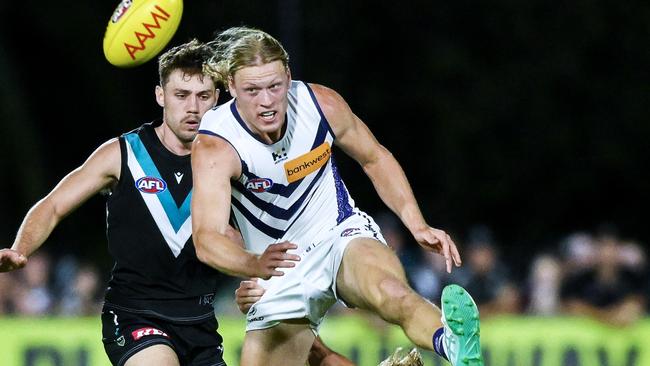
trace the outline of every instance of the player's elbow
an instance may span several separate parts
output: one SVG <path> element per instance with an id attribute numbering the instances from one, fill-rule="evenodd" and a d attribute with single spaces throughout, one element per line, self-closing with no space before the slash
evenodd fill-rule
<path id="1" fill-rule="evenodd" d="M 209 253 L 209 249 L 206 244 L 205 235 L 201 230 L 194 230 L 193 234 L 193 238 L 196 255 L 199 261 L 205 264 L 210 264 L 209 261 L 210 256 Z"/>
<path id="2" fill-rule="evenodd" d="M 205 250 L 200 246 L 197 246 L 195 243 L 196 255 L 196 256 L 199 261 L 204 264 L 209 264 L 208 261 L 208 256 Z"/>

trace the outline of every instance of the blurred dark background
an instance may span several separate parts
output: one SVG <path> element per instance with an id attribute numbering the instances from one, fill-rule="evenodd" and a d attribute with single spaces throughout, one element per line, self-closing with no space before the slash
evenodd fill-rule
<path id="1" fill-rule="evenodd" d="M 411 1 L 407 2 L 301 1 L 297 0 L 245 1 L 186 0 L 182 22 L 170 45 L 175 45 L 196 37 L 208 41 L 214 32 L 239 24 L 260 28 L 281 39 L 291 56 L 294 79 L 324 84 L 338 91 L 403 165 L 429 223 L 449 231 L 461 246 L 470 226 L 481 223 L 490 227 L 505 258 L 522 274 L 534 252 L 556 246 L 558 240 L 574 230 L 595 230 L 603 224 L 614 225 L 623 237 L 646 244 L 650 238 L 648 220 L 650 169 L 647 138 L 650 134 L 650 3 L 642 1 L 578 1 L 559 3 L 538 0 L 477 2 L 463 0 L 451 2 Z M 108 20 L 118 1 L 60 1 L 55 2 L 9 1 L 0 2 L 0 170 L 0 233 L 4 247 L 10 246 L 24 213 L 68 172 L 81 164 L 99 144 L 160 115 L 153 93 L 158 78 L 155 60 L 134 69 L 116 69 L 103 58 L 102 37 Z M 51 254 L 73 253 L 109 269 L 111 261 L 105 248 L 103 197 L 95 197 L 62 223 L 45 246 Z M 356 163 L 337 154 L 345 182 L 360 208 L 372 214 L 385 209 Z"/>

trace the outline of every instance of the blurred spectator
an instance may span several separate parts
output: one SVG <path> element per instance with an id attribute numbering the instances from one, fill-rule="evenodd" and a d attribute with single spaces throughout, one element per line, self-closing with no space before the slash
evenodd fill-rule
<path id="1" fill-rule="evenodd" d="M 444 257 L 420 247 L 420 261 L 406 274 L 413 289 L 422 296 L 435 303 L 439 303 L 439 299 L 442 292 L 443 283 L 446 278 L 446 265 Z M 453 271 L 459 270 L 454 266 Z"/>
<path id="2" fill-rule="evenodd" d="M 55 262 L 57 263 L 53 268 L 53 273 L 52 275 L 53 279 L 52 290 L 55 296 L 59 299 L 66 296 L 66 293 L 71 292 L 72 284 L 79 268 L 79 261 L 77 257 L 71 254 L 65 254 Z"/>
<path id="3" fill-rule="evenodd" d="M 554 256 L 549 254 L 544 254 L 536 256 L 532 263 L 527 287 L 528 303 L 526 311 L 532 315 L 542 315 L 547 316 L 559 313 L 560 299 L 560 289 L 562 281 L 562 266 L 560 260 Z"/>
<path id="4" fill-rule="evenodd" d="M 450 277 L 450 281 L 462 285 L 471 294 L 478 306 L 482 317 L 488 317 L 492 315 L 520 312 L 521 302 L 521 293 L 515 282 L 511 279 L 508 266 L 500 260 L 498 251 L 495 244 L 491 230 L 487 226 L 479 225 L 470 229 L 462 267 L 453 271 Z"/>
<path id="5" fill-rule="evenodd" d="M 15 286 L 16 276 L 12 273 L 2 273 L 0 276 L 0 315 L 7 314 L 12 314 L 15 310 L 15 303 L 16 295 Z"/>
<path id="6" fill-rule="evenodd" d="M 576 232 L 569 235 L 561 242 L 560 247 L 564 260 L 564 270 L 566 271 L 566 275 L 583 271 L 593 267 L 597 259 L 597 251 L 594 239 L 591 235 L 585 232 Z"/>
<path id="7" fill-rule="evenodd" d="M 626 248 L 616 234 L 611 232 L 600 233 L 595 243 L 596 253 L 593 265 L 579 270 L 570 272 L 563 282 L 561 293 L 563 311 L 569 314 L 591 316 L 601 321 L 618 326 L 623 326 L 631 324 L 643 316 L 645 303 L 643 278 L 644 273 L 640 271 L 641 265 L 645 260 L 642 250 L 633 246 Z"/>
<path id="8" fill-rule="evenodd" d="M 619 253 L 620 257 L 621 263 L 624 267 L 629 269 L 637 273 L 643 273 L 647 270 L 646 263 L 646 256 L 640 244 L 631 240 L 626 242 L 622 242 Z"/>
<path id="9" fill-rule="evenodd" d="M 59 303 L 58 312 L 60 315 L 71 316 L 82 316 L 97 315 L 101 314 L 102 303 L 99 296 L 100 282 L 100 277 L 96 268 L 89 265 L 83 265 L 76 270 L 72 279 L 69 283 L 70 285 L 63 291 L 61 299 Z"/>
<path id="10" fill-rule="evenodd" d="M 16 311 L 19 315 L 38 316 L 49 315 L 53 304 L 53 297 L 49 287 L 50 271 L 50 257 L 44 252 L 39 252 L 29 257 L 29 265 L 25 266 L 21 271 L 17 273 L 21 280 L 16 285 Z"/>

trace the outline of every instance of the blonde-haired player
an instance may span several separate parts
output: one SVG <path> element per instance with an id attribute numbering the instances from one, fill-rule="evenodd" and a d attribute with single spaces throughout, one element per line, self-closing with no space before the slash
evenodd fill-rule
<path id="1" fill-rule="evenodd" d="M 242 353 L 242 365 L 303 365 L 325 312 L 338 299 L 349 305 L 373 311 L 387 321 L 400 325 L 410 339 L 418 346 L 435 351 L 454 365 L 483 366 L 480 347 L 478 309 L 467 292 L 455 285 L 445 288 L 442 297 L 442 311 L 418 295 L 408 286 L 403 268 L 394 253 L 387 247 L 379 229 L 370 216 L 356 208 L 337 170 L 332 151 L 333 143 L 362 165 L 382 200 L 397 214 L 419 244 L 445 256 L 448 271 L 462 263 L 456 245 L 444 231 L 430 227 L 423 218 L 403 170 L 389 151 L 378 142 L 365 124 L 353 113 L 340 95 L 327 87 L 292 80 L 286 51 L 275 38 L 257 29 L 241 27 L 226 30 L 215 39 L 216 54 L 208 68 L 209 73 L 226 84 L 234 100 L 206 113 L 194 144 L 192 161 L 195 189 L 192 201 L 194 238 L 199 260 L 226 273 L 254 277 L 262 253 L 270 246 L 291 245 L 291 253 L 285 252 L 277 260 L 298 261 L 295 265 L 264 277 L 265 294 L 248 312 L 247 332 Z M 248 250 L 243 250 L 226 236 L 231 210 Z"/>

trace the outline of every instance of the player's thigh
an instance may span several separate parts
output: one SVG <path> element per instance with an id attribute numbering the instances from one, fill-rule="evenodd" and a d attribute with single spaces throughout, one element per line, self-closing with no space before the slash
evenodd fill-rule
<path id="1" fill-rule="evenodd" d="M 294 323 L 283 322 L 273 327 L 265 329 L 248 331 L 245 337 L 241 357 L 241 366 L 302 366 L 306 364 L 310 348 L 314 342 L 315 336 L 309 325 L 301 320 Z"/>
<path id="2" fill-rule="evenodd" d="M 136 353 L 127 360 L 124 366 L 146 366 L 150 365 L 161 366 L 180 366 L 180 363 L 176 354 L 172 348 L 167 345 L 161 344 L 154 344 L 154 345 L 147 347 Z"/>
<path id="3" fill-rule="evenodd" d="M 370 238 L 356 238 L 347 245 L 336 279 L 337 287 L 337 294 L 350 305 L 366 309 L 373 309 L 382 301 L 386 294 L 392 291 L 400 291 L 408 286 L 403 266 L 393 250 L 382 243 Z"/>

